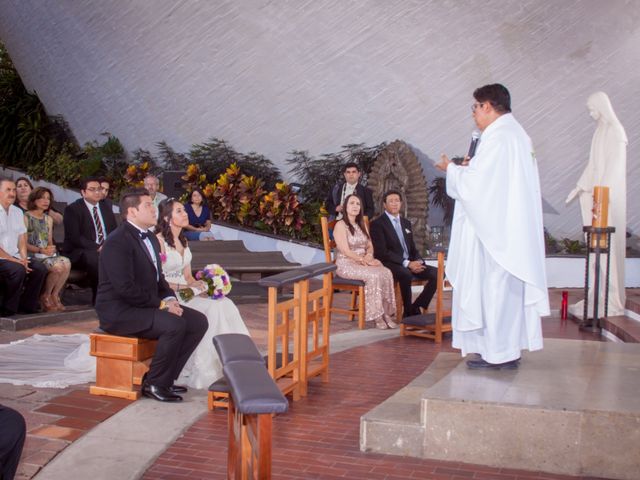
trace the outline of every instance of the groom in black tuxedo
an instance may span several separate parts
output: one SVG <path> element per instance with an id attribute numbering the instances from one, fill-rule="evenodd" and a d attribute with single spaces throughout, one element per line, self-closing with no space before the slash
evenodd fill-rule
<path id="1" fill-rule="evenodd" d="M 124 222 L 108 236 L 102 249 L 99 262 L 99 282 L 95 307 L 100 323 L 100 328 L 109 333 L 158 340 L 157 348 L 148 372 L 143 381 L 141 394 L 157 400 L 174 402 L 183 400 L 177 393 L 185 393 L 187 388 L 173 384 L 209 326 L 205 315 L 188 307 L 181 307 L 163 275 L 160 257 L 160 246 L 155 235 L 147 230 L 156 224 L 156 211 L 147 189 L 132 189 L 123 194 L 120 204 Z"/>
<path id="2" fill-rule="evenodd" d="M 416 247 L 413 239 L 411 222 L 405 218 L 401 217 L 402 200 L 400 192 L 391 189 L 383 195 L 383 205 L 386 211 L 370 223 L 370 232 L 375 258 L 381 261 L 383 265 L 391 270 L 395 281 L 399 282 L 405 317 L 420 313 L 420 308 L 427 308 L 436 290 L 437 284 L 437 268 L 425 265 Z M 413 278 L 428 280 L 423 290 L 412 304 L 412 298 L 411 285 Z"/>

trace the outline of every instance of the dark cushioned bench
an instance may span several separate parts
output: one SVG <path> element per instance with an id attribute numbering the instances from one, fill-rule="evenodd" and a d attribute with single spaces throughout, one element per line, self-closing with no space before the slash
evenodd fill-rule
<path id="1" fill-rule="evenodd" d="M 222 364 L 229 392 L 229 405 L 228 416 L 229 434 L 227 478 L 250 478 L 271 479 L 272 440 L 272 415 L 287 412 L 288 402 L 265 368 L 263 359 L 249 336 L 238 334 L 223 334 L 214 337 L 213 342 Z"/>

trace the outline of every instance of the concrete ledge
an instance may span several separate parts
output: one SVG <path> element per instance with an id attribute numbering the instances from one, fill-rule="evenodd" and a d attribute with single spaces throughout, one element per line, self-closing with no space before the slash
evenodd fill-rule
<path id="1" fill-rule="evenodd" d="M 95 310 L 90 306 L 67 306 L 65 312 L 56 312 L 19 315 L 15 315 L 10 317 L 0 317 L 0 330 L 17 331 L 68 321 L 82 321 L 91 318 L 96 318 Z"/>

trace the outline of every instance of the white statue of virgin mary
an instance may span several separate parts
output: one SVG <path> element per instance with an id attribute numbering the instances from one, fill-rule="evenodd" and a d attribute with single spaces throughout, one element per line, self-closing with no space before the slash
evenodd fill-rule
<path id="1" fill-rule="evenodd" d="M 603 92 L 596 92 L 589 97 L 587 107 L 591 116 L 598 124 L 592 140 L 589 161 L 575 188 L 568 196 L 566 202 L 568 203 L 578 196 L 581 208 L 583 225 L 592 225 L 593 186 L 609 186 L 609 226 L 616 227 L 611 239 L 608 315 L 624 315 L 625 295 L 626 216 L 626 149 L 628 141 L 627 136 L 613 109 L 608 96 Z M 599 316 L 604 315 L 605 271 L 604 258 L 601 258 Z M 594 267 L 592 259 L 590 267 L 589 318 L 593 315 L 593 303 Z M 583 302 L 581 301 L 569 307 L 570 312 L 579 317 L 583 315 Z"/>

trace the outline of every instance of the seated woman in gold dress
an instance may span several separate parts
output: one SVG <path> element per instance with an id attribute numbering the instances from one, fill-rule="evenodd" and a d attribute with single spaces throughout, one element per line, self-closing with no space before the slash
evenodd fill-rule
<path id="1" fill-rule="evenodd" d="M 344 278 L 362 280 L 365 284 L 365 294 L 366 304 L 365 321 L 374 322 L 378 329 L 397 328 L 394 320 L 396 308 L 393 277 L 391 271 L 382 265 L 380 261 L 373 258 L 373 248 L 368 231 L 365 225 L 362 210 L 362 200 L 356 195 L 352 194 L 346 197 L 343 207 L 344 216 L 335 225 L 333 234 L 338 251 L 336 258 L 337 274 Z"/>

